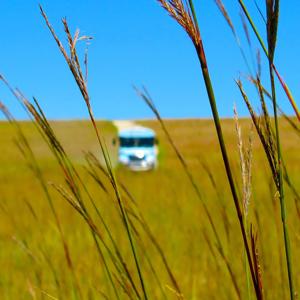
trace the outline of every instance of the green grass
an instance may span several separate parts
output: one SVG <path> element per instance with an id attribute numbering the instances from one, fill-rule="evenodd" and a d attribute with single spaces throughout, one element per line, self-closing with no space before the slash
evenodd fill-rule
<path id="1" fill-rule="evenodd" d="M 159 146 L 162 150 L 158 169 L 152 172 L 134 173 L 123 168 L 116 168 L 117 177 L 133 195 L 163 250 L 186 299 L 234 299 L 235 295 L 228 273 L 216 249 L 212 232 L 201 206 L 175 154 L 167 142 L 157 121 L 144 121 L 140 124 L 154 128 L 158 135 Z M 58 232 L 41 188 L 12 141 L 16 135 L 12 127 L 7 122 L 0 122 L 0 192 L 1 198 L 0 217 L 0 291 L 1 299 L 34 299 L 34 292 L 37 299 L 48 299 L 39 289 L 54 297 L 71 300 L 72 291 L 70 275 L 67 267 Z M 243 298 L 246 297 L 246 278 L 244 268 L 244 250 L 233 205 L 213 124 L 211 120 L 168 120 L 166 125 L 178 148 L 184 157 L 203 195 L 205 201 L 212 214 L 227 257 L 235 273 Z M 270 189 L 271 177 L 263 151 L 255 134 L 253 149 L 253 192 L 249 212 L 249 219 L 258 231 L 259 255 L 266 299 L 283 299 L 288 296 L 288 286 L 281 283 L 286 277 L 286 267 L 284 259 L 279 198 L 275 198 L 275 188 Z M 81 121 L 51 123 L 58 137 L 66 149 L 107 222 L 121 252 L 125 257 L 130 271 L 138 283 L 126 235 L 112 200 L 96 185 L 84 169 L 85 165 L 83 151 L 92 151 L 96 156 L 100 156 L 96 138 L 89 122 Z M 103 267 L 99 261 L 93 239 L 85 223 L 54 189 L 50 189 L 71 254 L 84 299 L 101 299 L 100 291 L 108 295 L 112 292 L 108 287 Z M 147 289 L 151 299 L 164 299 L 146 261 L 147 256 L 151 259 L 168 299 L 176 299 L 169 279 L 155 249 L 144 233 L 140 231 L 144 249 L 138 242 L 138 251 Z M 22 127 L 37 157 L 47 181 L 64 184 L 62 174 L 50 152 L 31 123 L 23 122 Z M 298 175 L 300 171 L 299 152 L 299 138 L 286 121 L 280 119 L 280 126 L 283 152 L 290 176 L 299 192 L 300 186 Z M 300 244 L 300 227 L 291 191 L 286 186 L 286 197 L 292 252 L 296 254 Z M 223 120 L 222 125 L 237 184 L 240 189 L 237 141 L 232 120 Z M 112 145 L 112 139 L 117 133 L 110 122 L 98 122 L 99 127 L 105 137 L 112 159 L 116 161 L 117 148 Z M 220 200 L 224 204 L 229 221 L 229 236 L 226 232 L 220 209 Z M 203 162 L 209 166 L 218 187 L 216 192 L 202 166 Z M 294 264 L 295 285 L 299 287 L 300 264 Z M 250 120 L 241 120 L 245 137 L 250 128 Z M 41 251 L 45 252 L 51 263 L 47 263 Z M 60 288 L 55 285 L 54 274 L 56 274 Z M 102 179 L 110 191 L 108 180 Z M 209 238 L 209 244 L 204 237 L 204 232 Z M 122 292 L 122 299 L 128 299 Z M 24 241 L 29 247 L 22 246 Z"/>

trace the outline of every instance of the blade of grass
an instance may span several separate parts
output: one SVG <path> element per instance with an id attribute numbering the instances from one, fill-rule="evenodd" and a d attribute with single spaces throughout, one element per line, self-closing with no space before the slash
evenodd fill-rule
<path id="1" fill-rule="evenodd" d="M 149 224 L 146 221 L 142 213 L 137 206 L 137 202 L 129 191 L 123 182 L 119 180 L 118 182 L 121 189 L 128 198 L 134 205 L 137 211 L 138 217 L 135 218 L 141 225 L 150 240 L 154 246 L 161 257 L 163 263 L 170 279 L 174 288 L 177 292 L 177 295 L 181 295 L 179 299 L 182 299 L 183 295 L 180 288 L 178 283 L 170 267 L 166 256 L 164 252 L 150 228 Z M 86 153 L 86 160 L 96 166 L 101 172 L 103 174 L 109 179 L 109 173 L 101 165 L 98 159 L 91 153 Z M 95 176 L 95 172 L 94 174 L 93 179 Z M 100 179 L 96 179 L 97 181 Z"/>
<path id="2" fill-rule="evenodd" d="M 212 229 L 217 243 L 217 247 L 218 251 L 222 258 L 225 263 L 227 269 L 233 284 L 236 294 L 237 298 L 241 299 L 241 293 L 238 287 L 238 285 L 232 269 L 224 252 L 224 248 L 222 244 L 221 239 L 218 233 L 211 214 L 207 206 L 204 201 L 199 188 L 186 162 L 184 158 L 177 147 L 168 130 L 162 118 L 151 97 L 145 87 L 143 92 L 134 87 L 137 93 L 144 101 L 152 111 L 156 117 L 160 124 L 167 139 L 175 153 L 179 161 L 182 166 L 184 171 L 192 186 L 198 199 L 202 205 L 206 216 Z M 225 218 L 225 227 L 226 225 L 226 216 Z"/>
<path id="3" fill-rule="evenodd" d="M 276 92 L 274 76 L 274 72 L 273 63 L 276 46 L 277 32 L 278 25 L 279 7 L 279 0 L 267 0 L 266 4 L 267 8 L 267 28 L 269 59 L 269 70 L 271 85 L 272 97 L 274 114 L 276 139 L 277 157 L 277 173 L 279 185 L 279 194 L 281 210 L 281 216 L 283 229 L 285 249 L 286 259 L 288 274 L 289 287 L 290 291 L 290 299 L 294 299 L 295 297 L 293 278 L 292 263 L 291 251 L 290 247 L 289 232 L 288 227 L 286 221 L 287 216 L 286 209 L 285 197 L 283 181 L 283 174 L 282 159 L 281 148 L 280 135 L 278 121 Z"/>
<path id="4" fill-rule="evenodd" d="M 116 179 L 105 144 L 100 134 L 95 121 L 91 106 L 90 101 L 89 95 L 84 77 L 82 74 L 80 63 L 77 54 L 75 45 L 77 41 L 73 39 L 70 33 L 68 25 L 66 19 L 62 20 L 69 43 L 71 56 L 69 57 L 67 53 L 62 44 L 58 38 L 53 28 L 49 22 L 47 17 L 41 5 L 40 6 L 40 10 L 45 22 L 58 46 L 67 63 L 86 104 L 89 116 L 91 121 L 101 150 L 104 157 L 105 162 L 108 172 L 109 170 L 112 185 L 114 189 L 116 198 L 118 202 L 120 211 L 122 216 L 126 232 L 135 264 L 144 297 L 147 300 L 148 298 L 140 264 L 138 258 L 136 249 L 132 235 L 130 226 L 128 221 L 128 217 L 126 213 Z"/>
<path id="5" fill-rule="evenodd" d="M 212 112 L 219 143 L 228 181 L 230 186 L 231 191 L 238 218 L 243 240 L 244 246 L 246 250 L 252 280 L 256 294 L 257 299 L 262 299 L 261 291 L 260 291 L 257 280 L 255 276 L 254 269 L 250 249 L 247 238 L 245 228 L 243 222 L 243 218 L 237 192 L 235 186 L 232 172 L 229 161 L 221 126 L 220 120 L 213 88 L 209 72 L 205 53 L 194 7 L 192 0 L 189 0 L 189 8 L 186 12 L 184 5 L 181 0 L 158 0 L 161 4 L 178 23 L 183 27 L 190 37 L 193 43 L 200 62 L 202 74 L 204 80 L 207 93 Z M 192 17 L 189 13 L 190 10 L 192 13 Z"/>
<path id="6" fill-rule="evenodd" d="M 248 21 L 264 52 L 267 57 L 268 59 L 269 57 L 269 53 L 258 31 L 254 22 L 253 21 L 243 0 L 238 0 L 239 3 Z M 287 96 L 290 102 L 299 121 L 300 121 L 300 112 L 297 105 L 295 100 L 290 90 L 287 85 L 283 80 L 273 62 L 272 60 L 271 68 L 275 71 L 275 72 Z"/>

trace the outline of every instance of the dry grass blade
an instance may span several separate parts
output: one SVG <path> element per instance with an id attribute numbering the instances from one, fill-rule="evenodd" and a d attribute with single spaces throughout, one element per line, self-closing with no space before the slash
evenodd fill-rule
<path id="1" fill-rule="evenodd" d="M 142 91 L 134 87 L 135 90 L 137 94 L 148 106 L 155 115 L 161 126 L 169 142 L 181 164 L 193 187 L 196 193 L 198 198 L 202 201 L 202 196 L 200 190 L 197 185 L 196 181 L 194 179 L 184 158 L 175 144 L 166 127 L 162 118 L 161 117 L 159 112 L 154 103 L 154 102 L 145 87 L 144 86 L 143 91 Z"/>
<path id="2" fill-rule="evenodd" d="M 200 43 L 200 34 L 197 26 L 189 8 L 189 6 L 184 4 L 182 0 L 157 0 L 161 5 L 163 8 L 167 10 L 171 17 L 175 19 L 185 30 L 192 39 L 195 44 L 199 45 Z"/>
<path id="3" fill-rule="evenodd" d="M 253 127 L 251 127 L 251 130 L 249 136 L 248 143 L 248 147 L 246 150 L 246 160 L 247 172 L 245 194 L 245 205 L 246 211 L 249 206 L 252 189 L 251 190 L 252 184 L 251 182 L 252 178 L 252 163 L 253 155 L 252 151 L 253 141 Z"/>
<path id="4" fill-rule="evenodd" d="M 38 263 L 40 262 L 40 258 L 32 252 L 32 251 L 27 244 L 25 240 L 22 240 L 20 239 L 16 236 L 11 236 L 12 239 L 22 250 L 23 251 L 31 258 L 33 262 Z"/>
<path id="5" fill-rule="evenodd" d="M 271 63 L 271 65 L 280 81 L 281 85 L 283 88 L 292 106 L 299 121 L 300 121 L 300 112 L 298 108 L 295 100 L 292 94 L 285 83 L 285 86 L 278 76 L 279 73 L 276 68 L 273 62 L 273 58 L 270 56 L 269 58 L 269 53 L 264 43 L 262 38 L 257 29 L 253 21 L 243 0 L 238 0 L 241 7 L 257 38 L 265 54 Z M 279 7 L 279 1 L 275 0 L 275 5 L 273 0 L 267 0 L 266 2 L 268 13 L 266 13 L 270 16 L 270 20 L 264 22 L 267 24 L 268 44 L 271 48 L 271 50 L 275 51 L 276 41 L 277 28 L 278 24 L 274 24 L 274 21 L 278 23 Z M 270 46 L 269 44 L 270 41 Z M 273 55 L 274 57 L 274 52 Z"/>
<path id="6" fill-rule="evenodd" d="M 81 291 L 78 280 L 75 274 L 74 266 L 71 257 L 69 247 L 65 238 L 59 218 L 55 208 L 51 197 L 43 174 L 40 168 L 35 156 L 27 139 L 22 130 L 18 124 L 14 119 L 6 107 L 1 103 L 0 106 L 1 109 L 11 124 L 13 124 L 16 129 L 19 139 L 20 143 L 18 143 L 20 150 L 34 174 L 39 181 L 41 185 L 55 220 L 56 225 L 60 234 L 60 236 L 67 264 L 72 276 L 72 279 L 75 291 L 76 297 L 82 298 Z M 62 148 L 59 143 L 57 143 L 52 130 L 49 130 L 49 126 L 48 122 L 44 122 L 42 118 L 31 103 L 19 92 L 11 87 L 7 81 L 1 76 L 1 78 L 12 93 L 34 117 L 43 130 L 48 133 L 51 138 L 53 148 L 57 149 L 57 151 L 61 151 L 64 153 Z"/>
<path id="7" fill-rule="evenodd" d="M 261 55 L 259 50 L 258 48 L 256 53 L 257 69 L 257 74 L 256 76 L 257 78 L 261 78 L 262 69 L 261 64 Z"/>
<path id="8" fill-rule="evenodd" d="M 300 128 L 297 123 L 293 120 L 293 118 L 287 115 L 277 103 L 277 108 L 279 112 L 284 118 L 291 126 L 295 131 L 300 138 Z M 271 100 L 272 98 L 272 97 L 269 91 L 263 86 L 260 83 L 262 90 L 264 94 L 267 98 Z M 259 88 L 258 85 L 258 80 L 251 76 L 246 78 L 255 85 L 257 89 Z"/>
<path id="9" fill-rule="evenodd" d="M 52 295 L 48 292 L 36 286 L 32 286 L 42 294 L 47 297 L 47 299 L 55 300 L 59 300 L 58 298 Z"/>
<path id="10" fill-rule="evenodd" d="M 143 229 L 161 257 L 163 263 L 165 268 L 174 288 L 177 292 L 178 295 L 183 295 L 181 291 L 180 287 L 170 267 L 166 256 L 164 252 L 150 228 L 150 227 L 143 216 L 142 212 L 138 209 L 137 202 L 129 191 L 127 187 L 119 179 L 118 183 L 121 189 L 129 200 L 134 206 L 138 214 L 133 217 L 139 222 Z M 90 166 L 94 166 L 101 171 L 101 172 L 109 181 L 111 180 L 110 175 L 103 167 L 95 156 L 95 155 L 89 152 L 90 153 L 86 153 L 86 160 Z M 99 177 L 96 174 L 94 169 L 92 177 L 97 181 L 99 181 Z M 129 207 L 129 203 L 126 208 L 128 211 Z M 132 211 L 129 215 L 133 216 Z"/>
<path id="11" fill-rule="evenodd" d="M 237 282 L 232 269 L 224 252 L 221 240 L 213 220 L 212 215 L 209 210 L 203 198 L 199 188 L 185 160 L 175 143 L 166 127 L 164 122 L 160 115 L 158 110 L 155 105 L 153 100 L 145 87 L 144 87 L 142 91 L 134 87 L 134 88 L 138 95 L 149 107 L 155 115 L 160 124 L 167 139 L 175 153 L 178 159 L 182 166 L 184 171 L 188 178 L 195 192 L 197 197 L 201 204 L 208 219 L 210 225 L 212 229 L 216 240 L 218 252 L 219 252 L 225 264 L 233 284 L 237 298 L 240 299 L 241 295 Z M 225 217 L 225 225 L 227 219 Z"/>
<path id="12" fill-rule="evenodd" d="M 255 271 L 261 293 L 263 296 L 263 288 L 262 281 L 261 268 L 259 260 L 259 255 L 257 245 L 257 233 L 256 235 L 253 231 L 253 227 L 251 226 L 250 228 L 251 244 L 252 253 L 254 265 L 255 267 Z"/>
<path id="13" fill-rule="evenodd" d="M 273 64 L 274 55 L 276 47 L 277 35 L 278 24 L 279 10 L 279 0 L 266 0 L 267 18 L 267 31 L 268 41 L 269 55 L 269 59 Z"/>
<path id="14" fill-rule="evenodd" d="M 75 43 L 70 32 L 66 19 L 62 20 L 67 37 L 71 54 L 68 56 L 62 44 L 59 40 L 54 30 L 49 22 L 47 16 L 40 5 L 40 9 L 45 22 L 64 57 L 83 97 L 86 104 L 87 108 L 100 148 L 104 158 L 106 167 L 110 175 L 112 188 L 113 187 L 120 211 L 128 240 L 130 245 L 131 252 L 134 260 L 136 269 L 142 290 L 144 298 L 147 300 L 148 298 L 144 281 L 133 238 L 131 230 L 132 230 L 129 222 L 127 213 L 125 208 L 123 202 L 114 173 L 109 154 L 104 140 L 98 129 L 91 107 L 89 95 L 86 84 L 78 57 L 76 49 L 76 39 Z M 75 40 L 77 36 L 75 33 Z"/>
<path id="15" fill-rule="evenodd" d="M 264 90 L 260 83 L 259 76 L 255 81 L 258 87 L 261 106 L 263 113 L 262 117 L 258 119 L 255 114 L 239 80 L 238 84 L 239 88 L 250 113 L 257 132 L 259 136 L 268 160 L 273 177 L 273 179 L 280 197 L 281 217 L 284 235 L 284 240 L 286 255 L 286 262 L 288 270 L 288 277 L 290 292 L 290 298 L 294 299 L 295 295 L 294 290 L 292 274 L 292 267 L 291 258 L 289 237 L 286 219 L 286 211 L 283 186 L 283 180 L 285 179 L 290 186 L 289 179 L 286 175 L 287 173 L 284 169 L 284 164 L 281 153 L 280 141 L 277 112 L 277 106 L 273 70 L 270 63 L 269 65 L 272 90 L 272 95 L 271 97 L 273 102 L 275 126 L 276 131 L 274 135 L 264 98 Z"/>
<path id="16" fill-rule="evenodd" d="M 206 163 L 202 162 L 201 165 L 202 167 L 206 173 L 211 183 L 213 188 L 216 193 L 219 200 L 219 202 L 221 206 L 221 212 L 224 223 L 226 233 L 227 241 L 229 240 L 230 223 L 226 208 L 223 195 L 218 187 L 217 183 L 214 177 L 213 172 Z"/>
<path id="17" fill-rule="evenodd" d="M 188 5 L 186 2 L 186 10 L 181 0 L 168 0 L 170 1 L 162 0 L 158 0 L 162 5 L 177 22 L 183 27 L 190 37 L 195 47 L 201 67 L 202 74 L 206 90 L 212 113 L 218 139 L 224 165 L 226 173 L 238 219 L 244 245 L 246 252 L 252 280 L 257 299 L 261 299 L 260 291 L 256 280 L 248 241 L 246 231 L 244 226 L 242 213 L 237 192 L 229 159 L 222 129 L 214 91 L 208 68 L 206 57 L 202 40 L 193 3 L 193 0 L 189 0 Z M 176 11 L 179 7 L 180 12 L 179 15 Z"/>
<path id="18" fill-rule="evenodd" d="M 80 184 L 85 187 L 79 175 L 72 164 L 63 148 L 57 139 L 54 132 L 51 127 L 37 102 L 36 101 L 37 109 L 27 99 L 23 97 L 19 100 L 23 103 L 25 108 L 31 113 L 38 126 L 39 132 L 46 142 L 59 164 L 71 193 L 70 195 L 62 186 L 52 185 L 60 194 L 83 218 L 89 227 L 93 236 L 96 235 L 101 241 L 108 252 L 112 261 L 120 274 L 120 270 L 116 264 L 116 260 L 109 248 L 103 241 L 102 235 L 91 218 L 83 201 L 79 186 Z M 101 257 L 102 257 L 102 253 L 97 243 L 97 240 L 94 238 L 96 246 Z M 71 268 L 70 254 L 66 253 L 68 264 Z M 138 296 L 138 292 L 134 285 L 134 281 L 129 280 L 137 294 Z M 69 251 L 67 245 L 64 245 L 65 251 Z M 115 292 L 117 300 L 119 298 L 117 292 Z M 16 93 L 19 98 L 22 93 Z M 44 176 L 37 176 L 40 180 Z M 117 257 L 123 262 L 120 256 Z M 128 277 L 132 276 L 127 272 Z M 115 284 L 112 282 L 113 288 Z M 108 273 L 110 272 L 106 267 Z M 126 273 L 127 268 L 124 269 Z"/>
<path id="19" fill-rule="evenodd" d="M 252 129 L 249 135 L 248 147 L 245 147 L 242 136 L 241 128 L 239 123 L 237 110 L 235 105 L 234 108 L 234 115 L 236 130 L 238 141 L 238 146 L 240 161 L 240 165 L 242 177 L 243 197 L 243 210 L 245 221 L 247 218 L 250 201 L 251 194 L 252 162 L 252 152 L 253 134 Z"/>
<path id="20" fill-rule="evenodd" d="M 9 120 L 12 120 L 12 116 L 7 108 L 3 103 L 4 102 L 0 101 L 0 109 L 3 113 L 5 117 Z"/>
<path id="21" fill-rule="evenodd" d="M 89 98 L 85 81 L 83 76 L 81 70 L 75 46 L 78 39 L 75 33 L 75 39 L 73 39 L 70 33 L 66 19 L 62 20 L 68 40 L 70 49 L 71 58 L 67 53 L 63 45 L 56 34 L 48 19 L 48 18 L 43 9 L 40 5 L 40 10 L 43 17 L 53 37 L 56 42 L 68 65 L 76 81 L 88 108 L 91 109 L 90 104 Z M 79 35 L 79 31 L 78 32 Z"/>
<path id="22" fill-rule="evenodd" d="M 241 54 L 244 61 L 249 72 L 251 73 L 251 69 L 247 57 L 243 48 L 240 40 L 236 30 L 230 17 L 229 14 L 226 9 L 225 6 L 221 0 L 215 0 L 215 2 L 221 13 L 226 21 L 226 22 L 230 28 Z M 247 40 L 249 37 L 248 43 L 250 46 L 251 47 L 249 34 L 247 37 Z"/>
<path id="23" fill-rule="evenodd" d="M 81 216 L 85 217 L 85 214 L 81 207 L 81 206 L 74 198 L 74 197 L 67 192 L 62 185 L 58 185 L 52 182 L 49 182 L 49 185 L 53 187 L 62 197 L 63 198 L 78 212 Z"/>
<path id="24" fill-rule="evenodd" d="M 285 248 L 286 262 L 288 274 L 288 279 L 290 295 L 291 300 L 295 298 L 294 286 L 293 277 L 293 267 L 291 250 L 290 248 L 289 231 L 287 223 L 286 208 L 286 204 L 284 188 L 282 154 L 280 138 L 280 134 L 278 117 L 277 108 L 277 97 L 275 84 L 274 71 L 274 55 L 276 47 L 277 33 L 278 26 L 279 6 L 279 0 L 266 0 L 267 16 L 267 27 L 268 49 L 269 74 L 271 85 L 272 99 L 274 115 L 275 131 L 277 158 L 278 166 L 277 164 L 278 187 L 279 196 L 280 202 L 280 208 L 284 241 Z"/>
<path id="25" fill-rule="evenodd" d="M 294 110 L 299 121 L 300 121 L 300 113 L 297 106 L 295 101 L 290 90 L 288 86 L 282 77 L 279 73 L 276 67 L 273 64 L 273 68 L 284 90 Z"/>
<path id="26" fill-rule="evenodd" d="M 256 7 L 265 25 L 267 24 L 267 22 L 265 16 L 263 14 L 261 9 L 258 4 L 256 0 L 254 0 L 255 7 Z"/>
<path id="27" fill-rule="evenodd" d="M 240 165 L 242 181 L 242 202 L 244 218 L 244 226 L 248 232 L 248 215 L 252 186 L 251 182 L 252 176 L 252 143 L 253 133 L 252 126 L 250 131 L 249 138 L 248 147 L 246 147 L 243 141 L 241 127 L 239 123 L 237 110 L 235 105 L 234 108 L 234 118 L 235 122 L 236 132 L 238 143 L 238 149 L 240 161 Z M 248 295 L 248 299 L 251 299 L 250 283 L 249 270 L 246 263 L 245 267 L 247 287 Z"/>
<path id="28" fill-rule="evenodd" d="M 38 217 L 37 214 L 34 209 L 31 203 L 25 198 L 24 201 L 26 205 L 28 208 L 28 209 L 35 220 L 36 221 L 38 221 Z"/>
<path id="29" fill-rule="evenodd" d="M 271 168 L 273 179 L 277 187 L 278 187 L 277 169 L 276 168 L 277 162 L 273 147 L 270 145 L 269 140 L 269 136 L 266 136 L 266 133 L 265 128 L 267 127 L 265 123 L 265 118 L 263 118 L 263 119 L 256 114 L 251 105 L 246 93 L 245 92 L 243 88 L 242 82 L 240 80 L 236 81 L 236 82 L 238 86 L 241 93 L 243 99 L 249 111 L 254 125 L 263 147 L 269 163 L 270 168 Z M 274 144 L 273 141 L 272 144 Z"/>
<path id="30" fill-rule="evenodd" d="M 277 151 L 276 147 L 275 138 L 271 125 L 271 120 L 268 111 L 265 101 L 263 90 L 259 77 L 257 77 L 258 89 L 261 106 L 263 114 L 262 115 L 263 120 L 262 121 L 265 133 L 265 138 L 267 141 L 270 153 L 274 156 L 274 160 L 275 166 L 276 168 L 277 162 L 275 156 L 275 154 Z"/>
<path id="31" fill-rule="evenodd" d="M 168 285 L 165 285 L 165 286 L 172 294 L 176 296 L 177 299 L 185 300 L 185 299 L 182 294 L 179 294 L 177 290 L 174 289 Z"/>
<path id="32" fill-rule="evenodd" d="M 101 262 L 103 262 L 106 271 L 108 275 L 108 278 L 114 289 L 115 295 L 117 299 L 120 299 L 114 283 L 112 280 L 112 276 L 105 259 L 101 249 L 100 248 L 97 238 L 99 238 L 101 242 L 108 254 L 120 277 L 127 282 L 131 282 L 127 285 L 129 290 L 132 287 L 136 295 L 139 300 L 140 298 L 139 294 L 131 277 L 131 276 L 114 240 L 113 240 L 109 230 L 108 230 L 107 226 L 101 216 L 100 217 L 106 231 L 109 235 L 114 247 L 116 253 L 116 257 L 112 252 L 112 251 L 104 240 L 104 238 L 101 232 L 96 225 L 87 212 L 85 211 L 77 204 L 75 199 L 61 186 L 55 184 L 51 184 L 61 195 L 80 215 L 83 218 L 90 228 L 97 248 L 97 251 L 100 256 Z M 122 271 L 119 266 L 119 262 L 124 269 L 126 276 L 124 276 Z M 99 217 L 99 212 L 97 209 L 97 213 Z"/>
<path id="33" fill-rule="evenodd" d="M 232 31 L 235 36 L 236 36 L 236 32 L 232 22 L 226 9 L 222 1 L 220 0 L 215 0 L 215 2 L 219 9 L 222 14 L 227 22 Z"/>
<path id="34" fill-rule="evenodd" d="M 241 10 L 240 15 L 242 23 L 242 24 L 246 38 L 248 43 L 251 49 L 251 45 L 252 45 L 250 36 L 247 24 L 246 22 L 244 13 Z"/>
<path id="35" fill-rule="evenodd" d="M 53 262 L 52 262 L 49 254 L 47 250 L 46 252 L 42 247 L 40 247 L 40 251 L 45 261 L 49 267 L 53 275 L 54 280 L 56 287 L 57 292 L 58 294 L 58 298 L 61 299 L 61 284 L 58 273 L 54 266 Z"/>

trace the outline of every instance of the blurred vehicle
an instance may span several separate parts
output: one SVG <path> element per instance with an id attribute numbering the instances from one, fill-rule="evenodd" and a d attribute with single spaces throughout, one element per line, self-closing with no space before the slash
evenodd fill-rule
<path id="1" fill-rule="evenodd" d="M 157 143 L 155 132 L 151 129 L 139 126 L 135 126 L 133 127 L 124 129 L 119 131 L 119 148 L 118 157 L 119 163 L 126 166 L 130 169 L 136 171 L 150 170 L 157 167 L 157 156 L 158 152 Z"/>

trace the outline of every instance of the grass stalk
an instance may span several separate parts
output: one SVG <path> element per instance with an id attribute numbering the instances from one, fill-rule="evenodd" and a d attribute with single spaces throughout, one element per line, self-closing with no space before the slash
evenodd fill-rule
<path id="1" fill-rule="evenodd" d="M 54 218 L 57 229 L 58 229 L 61 240 L 66 261 L 71 274 L 72 283 L 73 287 L 74 295 L 76 299 L 82 299 L 82 295 L 78 279 L 75 273 L 75 269 L 71 257 L 70 250 L 63 231 L 60 221 L 47 185 L 45 178 L 33 151 L 26 137 L 17 121 L 13 117 L 8 110 L 4 105 L 0 103 L 0 108 L 9 122 L 14 126 L 18 135 L 19 140 L 18 145 L 20 151 L 24 157 L 33 173 L 39 182 L 44 193 L 52 214 Z M 17 98 L 18 94 L 9 84 L 4 78 L 3 76 L 0 77 L 5 84 Z"/>
<path id="2" fill-rule="evenodd" d="M 283 174 L 282 157 L 281 150 L 280 135 L 278 121 L 278 117 L 276 101 L 276 94 L 274 76 L 274 71 L 270 62 L 270 74 L 272 94 L 274 114 L 275 125 L 276 139 L 277 157 L 278 163 L 277 167 L 279 188 L 279 195 L 281 211 L 281 217 L 283 229 L 285 249 L 287 268 L 288 272 L 288 276 L 290 295 L 290 299 L 295 300 L 295 294 L 293 281 L 292 262 L 292 257 L 291 253 L 289 236 L 289 232 L 286 220 L 287 220 L 286 206 L 284 190 L 283 178 Z"/>
<path id="3" fill-rule="evenodd" d="M 237 281 L 235 277 L 232 269 L 225 254 L 221 239 L 214 223 L 212 215 L 209 210 L 205 202 L 198 186 L 189 168 L 189 167 L 181 153 L 177 147 L 166 126 L 160 114 L 147 90 L 144 87 L 144 93 L 136 88 L 135 89 L 137 93 L 145 102 L 155 115 L 160 124 L 165 135 L 168 141 L 175 153 L 185 173 L 193 188 L 198 199 L 202 205 L 203 209 L 211 227 L 216 240 L 216 246 L 219 254 L 224 262 L 229 274 L 233 284 L 237 298 L 241 300 L 241 293 L 238 287 Z M 204 167 L 209 177 L 214 185 L 214 181 L 212 175 L 209 170 L 209 169 Z M 221 211 L 224 217 L 225 229 L 226 227 L 227 216 L 224 210 Z"/>
<path id="4" fill-rule="evenodd" d="M 279 8 L 280 0 L 270 0 L 266 1 L 267 19 L 267 25 L 268 49 L 269 73 L 270 77 L 272 98 L 274 115 L 275 127 L 275 134 L 277 154 L 277 169 L 278 187 L 281 211 L 281 217 L 283 229 L 285 249 L 287 269 L 288 273 L 289 288 L 290 292 L 290 299 L 294 299 L 295 297 L 293 280 L 292 267 L 292 261 L 288 228 L 286 220 L 287 218 L 284 188 L 283 179 L 283 173 L 282 158 L 280 136 L 278 120 L 276 92 L 274 76 L 274 72 L 273 63 L 276 46 L 277 32 L 278 26 Z"/>
<path id="5" fill-rule="evenodd" d="M 225 143 L 223 135 L 218 111 L 214 91 L 210 77 L 203 44 L 197 20 L 197 18 L 192 0 L 189 0 L 189 4 L 186 8 L 182 1 L 164 0 L 158 0 L 161 4 L 178 23 L 183 27 L 190 37 L 195 47 L 201 67 L 202 74 L 204 81 L 211 109 L 216 130 L 227 177 L 230 187 L 239 223 L 243 241 L 246 251 L 252 280 L 257 298 L 258 299 L 262 299 L 262 291 L 260 290 L 254 270 L 251 254 L 243 221 L 242 211 L 241 210 L 237 192 L 234 182 L 233 176 L 228 157 Z"/>
<path id="6" fill-rule="evenodd" d="M 133 216 L 139 223 L 142 227 L 151 242 L 156 249 L 162 260 L 164 266 L 175 290 L 176 290 L 176 294 L 180 299 L 184 299 L 180 288 L 178 282 L 175 277 L 170 267 L 165 254 L 163 250 L 157 240 L 154 234 L 151 230 L 149 225 L 146 221 L 142 213 L 138 207 L 137 202 L 122 181 L 118 180 L 118 182 L 120 189 L 133 204 L 138 214 Z M 93 166 L 100 170 L 102 174 L 110 180 L 109 172 L 102 166 L 97 158 L 91 153 L 86 153 L 86 160 L 88 163 L 92 172 L 89 172 L 94 179 L 98 182 L 100 178 L 96 174 L 92 167 Z M 129 216 L 134 214 L 130 213 Z M 106 188 L 104 186 L 101 188 Z M 128 208 L 125 209 L 128 210 Z"/>
<path id="7" fill-rule="evenodd" d="M 37 109 L 19 92 L 13 89 L 6 80 L 3 80 L 13 94 L 20 102 L 29 114 L 35 120 L 34 124 L 56 159 L 63 173 L 67 184 L 71 191 L 71 192 L 75 199 L 65 191 L 63 187 L 58 186 L 54 184 L 51 184 L 72 207 L 77 211 L 87 224 L 93 236 L 100 258 L 104 258 L 99 247 L 97 239 L 94 239 L 95 235 L 100 239 L 104 247 L 107 251 L 121 278 L 123 278 L 114 256 L 108 245 L 104 242 L 103 238 L 87 210 L 80 191 L 80 184 L 88 196 L 112 242 L 118 259 L 123 267 L 125 274 L 129 281 L 138 299 L 141 298 L 130 273 L 126 265 L 123 260 L 116 244 L 112 238 L 111 234 L 108 228 L 96 207 L 93 200 L 86 187 L 62 146 L 56 137 L 54 132 L 47 120 L 47 119 L 37 101 L 36 99 L 35 102 Z M 118 300 L 117 291 L 110 275 L 110 270 L 106 269 L 108 277 L 109 278 L 115 292 L 117 298 Z M 38 176 L 39 182 L 43 176 Z M 48 189 L 45 182 L 44 183 L 44 188 Z M 68 246 L 63 248 L 67 250 Z M 71 257 L 68 254 L 67 258 Z"/>
<path id="8" fill-rule="evenodd" d="M 71 35 L 66 19 L 62 20 L 64 27 L 68 40 L 70 51 L 70 57 L 67 53 L 63 45 L 58 38 L 53 28 L 49 22 L 48 18 L 40 5 L 40 10 L 45 22 L 66 61 L 78 87 L 86 104 L 87 110 L 99 144 L 102 153 L 104 158 L 107 169 L 109 172 L 112 186 L 115 192 L 116 199 L 117 199 L 123 222 L 128 239 L 138 275 L 145 300 L 149 299 L 148 298 L 143 277 L 141 270 L 140 264 L 138 260 L 137 252 L 133 238 L 128 220 L 128 217 L 125 209 L 123 203 L 114 172 L 111 164 L 109 155 L 104 142 L 97 127 L 90 103 L 90 99 L 89 94 L 87 88 L 87 84 L 86 79 L 82 72 L 81 66 L 79 61 L 76 49 L 76 43 L 78 40 L 78 36 L 74 38 Z M 85 64 L 88 62 L 85 54 Z"/>
<path id="9" fill-rule="evenodd" d="M 249 247 L 247 239 L 246 231 L 244 226 L 242 214 L 237 193 L 235 186 L 231 169 L 228 157 L 225 143 L 220 122 L 220 120 L 217 107 L 213 88 L 209 73 L 206 59 L 203 45 L 200 39 L 200 44 L 196 49 L 198 57 L 200 61 L 202 73 L 204 80 L 213 116 L 215 127 L 216 129 L 220 147 L 225 168 L 231 191 L 235 206 L 238 218 L 243 240 L 246 252 L 252 279 L 256 293 L 257 299 L 262 299 L 261 291 L 258 286 L 254 271 Z"/>
<path id="10" fill-rule="evenodd" d="M 241 126 L 240 125 L 237 110 L 235 105 L 234 107 L 234 118 L 237 138 L 237 142 L 240 162 L 240 166 L 242 182 L 242 187 L 243 193 L 242 191 L 243 207 L 243 216 L 244 226 L 247 234 L 248 232 L 248 216 L 251 193 L 252 164 L 252 132 L 250 132 L 248 149 L 246 149 L 244 143 L 243 143 Z M 250 276 L 247 260 L 247 255 L 245 249 L 244 250 L 245 270 L 246 274 L 247 294 L 249 300 L 251 299 Z"/>
<path id="11" fill-rule="evenodd" d="M 266 47 L 260 34 L 259 33 L 257 28 L 251 17 L 251 16 L 243 0 L 238 0 L 239 3 L 249 23 L 263 50 L 263 51 L 269 60 L 270 59 L 269 54 L 269 52 Z M 298 121 L 300 121 L 300 112 L 295 101 L 293 96 L 289 88 L 280 75 L 272 60 L 271 68 L 275 71 L 276 75 L 280 82 L 282 87 L 284 90 L 290 102 L 297 117 Z"/>

